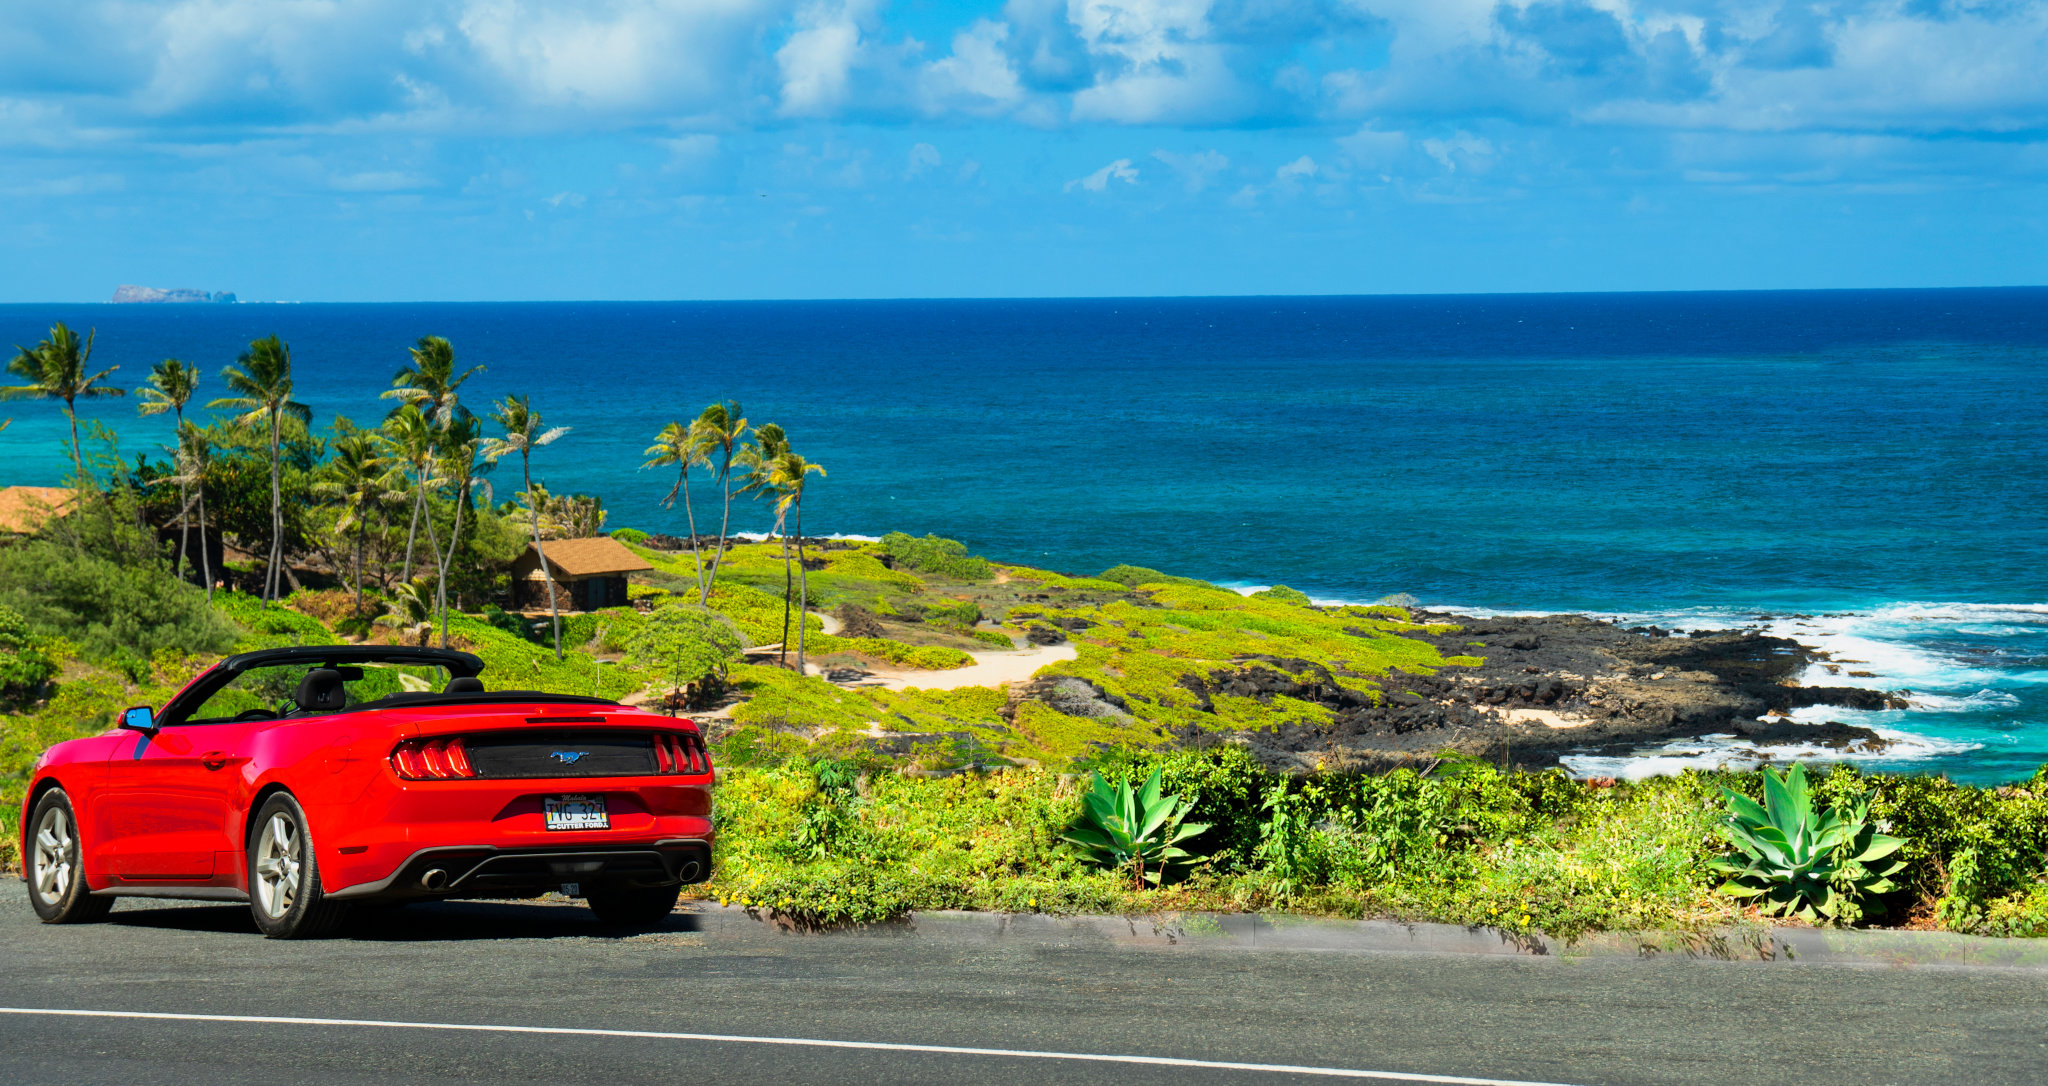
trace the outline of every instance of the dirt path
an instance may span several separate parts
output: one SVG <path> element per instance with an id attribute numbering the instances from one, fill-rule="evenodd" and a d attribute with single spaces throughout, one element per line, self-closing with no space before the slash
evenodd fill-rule
<path id="1" fill-rule="evenodd" d="M 913 687 L 929 690 L 946 690 L 972 686 L 999 687 L 1028 680 L 1041 668 L 1056 662 L 1075 659 L 1078 652 L 1070 642 L 1054 646 L 1033 646 L 1025 650 L 970 652 L 977 662 L 963 668 L 935 671 L 882 668 L 873 668 L 873 679 L 892 691 Z"/>

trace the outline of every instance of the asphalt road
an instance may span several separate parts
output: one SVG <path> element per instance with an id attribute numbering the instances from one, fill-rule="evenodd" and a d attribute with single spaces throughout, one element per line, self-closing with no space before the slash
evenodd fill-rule
<path id="1" fill-rule="evenodd" d="M 1265 951 L 1121 945 L 1090 933 L 969 938 L 939 931 L 797 936 L 757 924 L 673 922 L 659 933 L 607 938 L 578 906 L 512 903 L 418 906 L 355 923 L 341 939 L 286 944 L 257 937 L 243 907 L 124 900 L 105 924 L 51 928 L 36 923 L 17 880 L 0 885 L 0 1007 L 728 1035 L 1168 1058 L 1559 1083 L 2039 1083 L 2048 1080 L 2048 971 L 1653 960 Z M 0 1082 L 15 1086 L 97 1083 L 673 1083 L 707 1076 L 724 1086 L 754 1083 L 1311 1083 L 1333 1079 L 1295 1072 L 697 1039 L 293 1022 L 205 1021 L 0 1013 Z"/>

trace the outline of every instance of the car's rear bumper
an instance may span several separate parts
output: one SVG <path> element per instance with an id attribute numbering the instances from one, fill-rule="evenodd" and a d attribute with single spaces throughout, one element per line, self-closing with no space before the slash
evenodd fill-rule
<path id="1" fill-rule="evenodd" d="M 712 848 L 708 839 L 669 839 L 651 843 L 501 848 L 485 845 L 440 846 L 418 850 L 384 878 L 345 887 L 325 895 L 336 900 L 519 896 L 551 890 L 566 884 L 618 884 L 648 886 L 701 882 L 711 874 Z"/>
<path id="2" fill-rule="evenodd" d="M 614 778 L 575 780 L 461 780 L 413 782 L 382 778 L 352 802 L 308 806 L 324 884 L 330 896 L 485 896 L 551 889 L 563 883 L 626 881 L 647 883 L 697 881 L 707 876 L 714 839 L 710 777 L 693 780 L 666 778 Z M 609 821 L 603 829 L 548 830 L 543 810 L 544 799 L 568 793 L 603 798 Z M 428 870 L 441 870 L 447 879 L 444 889 L 432 890 L 419 883 Z M 694 859 L 698 874 L 688 875 L 684 867 Z M 443 858 L 437 865 L 421 858 L 429 855 Z"/>

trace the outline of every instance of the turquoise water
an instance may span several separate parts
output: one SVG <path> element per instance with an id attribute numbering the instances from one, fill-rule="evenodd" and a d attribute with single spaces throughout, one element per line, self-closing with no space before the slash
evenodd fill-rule
<path id="1" fill-rule="evenodd" d="M 0 307 L 11 343 L 34 342 L 52 319 L 99 329 L 98 358 L 129 384 L 166 354 L 219 369 L 251 338 L 277 331 L 292 343 L 304 397 L 321 415 L 375 419 L 388 404 L 375 399 L 418 334 L 448 335 L 464 362 L 484 364 L 472 402 L 518 390 L 573 433 L 536 465 L 551 488 L 602 492 L 617 524 L 677 531 L 682 516 L 654 506 L 667 481 L 635 468 L 659 424 L 722 397 L 739 398 L 755 421 L 776 420 L 830 473 L 807 499 L 806 528 L 837 533 L 941 532 L 995 556 L 1084 572 L 1129 561 L 1243 586 L 1285 582 L 1323 599 L 1366 600 L 1404 591 L 1429 604 L 1505 611 L 1584 610 L 1688 627 L 1769 621 L 1853 661 L 1826 681 L 1913 690 L 1914 709 L 1877 714 L 1817 710 L 1816 717 L 1866 723 L 1902 737 L 1887 765 L 1990 781 L 2024 775 L 2048 755 L 2048 290 L 2000 290 L 1173 300 Z M 58 413 L 38 404 L 14 404 L 5 482 L 57 483 L 65 469 Z M 98 412 L 120 431 L 124 452 L 151 451 L 166 428 L 134 419 L 131 401 Z M 1728 744 L 1638 765 L 1693 764 L 1739 756 Z M 765 528 L 766 508 L 748 507 L 742 527 Z"/>

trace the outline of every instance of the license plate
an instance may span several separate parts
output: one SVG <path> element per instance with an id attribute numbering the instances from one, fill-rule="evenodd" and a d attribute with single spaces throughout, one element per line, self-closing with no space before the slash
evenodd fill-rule
<path id="1" fill-rule="evenodd" d="M 610 827 L 604 796 L 565 795 L 543 797 L 543 809 L 546 831 L 604 830 Z"/>

